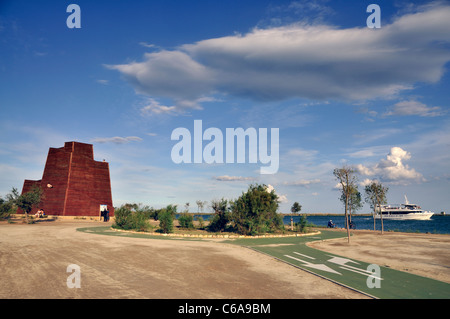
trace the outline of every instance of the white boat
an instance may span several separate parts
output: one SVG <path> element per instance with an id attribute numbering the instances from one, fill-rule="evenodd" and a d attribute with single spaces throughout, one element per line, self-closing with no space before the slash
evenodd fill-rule
<path id="1" fill-rule="evenodd" d="M 381 211 L 382 217 L 383 219 L 398 220 L 429 220 L 434 213 L 430 211 L 426 211 L 419 206 L 414 204 L 410 204 L 407 199 L 405 194 L 405 204 L 397 205 L 382 205 L 377 211 Z M 375 216 L 375 218 L 380 219 L 381 217 L 379 212 Z"/>

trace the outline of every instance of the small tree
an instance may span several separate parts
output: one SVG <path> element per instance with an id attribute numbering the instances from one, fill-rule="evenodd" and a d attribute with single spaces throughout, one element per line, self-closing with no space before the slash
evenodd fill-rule
<path id="1" fill-rule="evenodd" d="M 159 225 L 161 232 L 166 233 L 171 233 L 173 230 L 173 218 L 169 212 L 168 211 L 164 211 L 159 214 L 159 220 L 160 224 Z"/>
<path id="2" fill-rule="evenodd" d="M 353 191 L 356 187 L 356 182 L 355 169 L 349 166 L 345 166 L 341 168 L 336 168 L 333 172 L 341 187 L 341 191 L 342 193 L 341 197 L 346 198 L 344 203 L 345 207 L 345 220 L 348 238 L 348 242 L 350 242 L 349 221 L 348 214 L 349 206 L 349 202 L 351 195 Z"/>
<path id="3" fill-rule="evenodd" d="M 197 216 L 197 220 L 199 229 L 203 229 L 204 227 L 204 221 L 203 217 L 199 216 L 198 218 Z"/>
<path id="4" fill-rule="evenodd" d="M 278 229 L 282 229 L 284 225 L 281 217 L 277 212 L 279 204 L 278 197 L 273 190 L 269 192 L 267 185 L 250 185 L 246 193 L 244 193 L 236 200 L 231 203 L 231 219 L 237 232 L 246 235 L 251 235 L 259 233 L 272 232 Z"/>
<path id="5" fill-rule="evenodd" d="M 149 222 L 149 218 L 148 214 L 144 209 L 140 209 L 134 210 L 134 208 L 128 204 L 123 204 L 119 209 L 115 210 L 115 219 L 114 217 L 115 222 L 112 227 L 122 229 L 128 230 L 147 231 L 151 226 Z"/>
<path id="6" fill-rule="evenodd" d="M 198 207 L 198 213 L 203 213 L 204 206 L 205 206 L 207 202 L 205 201 L 197 200 L 196 203 Z"/>
<path id="7" fill-rule="evenodd" d="M 124 205 L 123 205 L 119 208 L 115 210 L 114 215 L 114 221 L 115 221 L 113 226 L 114 228 L 125 229 L 129 229 L 129 217 L 132 213 L 132 212 L 126 204 Z"/>
<path id="8" fill-rule="evenodd" d="M 191 214 L 187 213 L 183 213 L 178 219 L 179 224 L 181 228 L 188 229 L 193 229 L 194 227 L 193 221 L 193 217 Z"/>
<path id="9" fill-rule="evenodd" d="M 11 194 L 8 194 L 8 199 L 10 200 L 25 213 L 26 219 L 26 223 L 28 223 L 28 215 L 34 207 L 40 203 L 43 198 L 43 192 L 40 187 L 34 186 L 30 191 L 19 195 L 17 189 L 15 188 L 12 189 Z"/>
<path id="10" fill-rule="evenodd" d="M 386 197 L 388 191 L 388 187 L 384 187 L 381 183 L 373 180 L 370 184 L 365 186 L 365 201 L 370 204 L 373 209 L 374 231 L 375 229 L 375 224 L 376 212 L 377 208 L 379 211 L 381 222 L 381 232 L 383 235 L 384 228 L 382 214 L 381 209 L 381 205 L 387 204 Z"/>
<path id="11" fill-rule="evenodd" d="M 306 232 L 306 228 L 308 223 L 306 216 L 307 215 L 302 215 L 300 221 L 297 223 L 296 224 L 297 230 L 300 232 Z"/>
<path id="12" fill-rule="evenodd" d="M 300 212 L 302 208 L 302 204 L 301 206 L 298 202 L 294 202 L 294 203 L 291 208 L 291 212 L 295 214 L 296 213 Z"/>
<path id="13" fill-rule="evenodd" d="M 357 211 L 363 207 L 363 204 L 361 198 L 361 194 L 358 190 L 357 186 L 355 185 L 354 185 L 349 189 L 350 193 L 348 200 L 348 202 L 349 222 L 351 223 L 352 213 Z M 341 202 L 345 205 L 346 200 L 346 196 L 342 193 L 340 198 Z"/>
<path id="14" fill-rule="evenodd" d="M 0 219 L 9 219 L 11 214 L 16 210 L 17 210 L 17 207 L 12 199 L 7 196 L 6 200 L 0 197 Z"/>
<path id="15" fill-rule="evenodd" d="M 221 232 L 225 230 L 230 218 L 229 213 L 228 201 L 222 198 L 221 200 L 215 200 L 211 201 L 211 207 L 214 211 L 214 214 L 208 226 L 208 230 L 214 232 Z"/>
<path id="16" fill-rule="evenodd" d="M 158 213 L 158 217 L 160 224 L 159 223 L 160 230 L 164 233 L 169 233 L 173 232 L 173 221 L 175 217 L 177 206 L 175 205 L 168 205 L 167 207 L 163 209 Z"/>
<path id="17" fill-rule="evenodd" d="M 132 213 L 132 229 L 134 229 L 138 231 L 143 231 L 145 232 L 152 228 L 149 222 L 149 219 L 146 213 L 142 211 L 137 211 Z"/>

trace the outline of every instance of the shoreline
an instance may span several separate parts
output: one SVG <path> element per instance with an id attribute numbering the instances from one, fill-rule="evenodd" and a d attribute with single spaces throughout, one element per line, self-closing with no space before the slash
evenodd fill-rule
<path id="1" fill-rule="evenodd" d="M 48 215 L 44 218 L 34 219 L 36 223 L 64 221 L 99 222 L 106 224 L 102 221 L 100 217 L 94 216 L 70 216 Z M 383 233 L 424 234 L 450 236 L 450 233 L 422 231 L 411 229 L 404 231 L 396 229 L 385 229 Z M 289 236 L 304 236 L 305 234 L 289 230 L 290 226 L 290 223 L 283 224 L 286 229 L 284 234 L 276 233 L 270 233 L 251 236 L 247 236 L 249 237 L 258 238 L 254 236 L 268 237 Z M 190 232 L 198 232 L 203 235 L 216 235 L 218 234 L 202 230 L 195 228 L 197 229 L 187 230 L 180 229 L 182 238 L 185 233 L 185 237 L 189 236 Z M 333 228 L 327 228 L 327 226 L 317 225 L 312 224 L 309 228 L 313 230 L 325 230 L 346 231 L 346 228 L 339 227 Z M 12 224 L 23 224 L 25 218 L 24 214 L 11 214 Z M 350 233 L 354 232 L 359 233 L 364 232 L 381 233 L 381 229 L 350 229 Z M 247 237 L 246 235 L 240 235 L 236 233 L 223 233 L 224 236 L 229 235 L 229 238 L 241 237 L 239 238 Z M 334 216 L 343 217 L 345 214 L 334 214 L 330 215 L 316 214 L 306 215 L 309 216 Z M 149 221 L 152 226 L 157 226 L 159 222 L 151 219 Z M 175 236 L 171 234 L 167 234 L 155 233 L 155 235 Z M 0 224 L 8 223 L 8 220 L 4 220 L 0 219 Z M 174 219 L 174 227 L 178 227 L 178 220 Z M 114 223 L 114 217 L 110 217 L 110 222 Z M 354 216 L 368 217 L 361 214 L 360 214 Z M 194 220 L 194 225 L 198 225 L 198 221 Z M 289 216 L 292 214 L 281 214 L 285 216 Z M 190 234 L 193 238 L 197 234 Z M 27 216 L 30 220 L 33 215 Z M 211 214 L 203 213 L 203 215 L 213 215 Z M 302 215 L 292 215 L 293 217 Z M 197 213 L 193 213 L 193 215 L 197 215 Z M 206 219 L 205 223 L 209 223 Z M 444 216 L 450 216 L 450 215 L 441 215 Z M 119 231 L 121 229 L 114 229 Z"/>

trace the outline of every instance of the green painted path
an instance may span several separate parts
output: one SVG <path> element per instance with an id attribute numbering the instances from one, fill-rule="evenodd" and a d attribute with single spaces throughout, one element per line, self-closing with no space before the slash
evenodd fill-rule
<path id="1" fill-rule="evenodd" d="M 323 231 L 318 235 L 299 237 L 244 239 L 239 239 L 229 243 L 241 245 L 274 257 L 302 269 L 380 299 L 407 299 L 411 298 L 420 299 L 450 299 L 450 284 L 400 271 L 376 265 L 368 266 L 371 264 L 340 256 L 308 247 L 306 243 L 311 241 L 345 237 L 346 234 L 328 231 Z"/>
<path id="2" fill-rule="evenodd" d="M 450 299 L 450 284 L 436 280 L 376 265 L 340 256 L 308 247 L 307 242 L 337 238 L 347 236 L 343 233 L 328 231 L 322 231 L 320 234 L 300 237 L 260 238 L 251 239 L 247 238 L 229 240 L 225 242 L 232 244 L 243 246 L 276 258 L 284 262 L 337 283 L 359 291 L 373 297 L 383 299 Z M 180 237 L 168 237 L 111 231 L 108 227 L 90 227 L 77 230 L 86 232 L 107 235 L 172 240 L 170 239 L 203 240 L 198 238 Z"/>

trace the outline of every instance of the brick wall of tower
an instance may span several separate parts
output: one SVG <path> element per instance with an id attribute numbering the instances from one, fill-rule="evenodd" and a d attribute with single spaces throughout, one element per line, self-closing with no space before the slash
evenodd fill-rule
<path id="1" fill-rule="evenodd" d="M 74 142 L 66 142 L 63 148 L 50 148 L 47 159 L 42 180 L 38 181 L 32 181 L 26 180 L 24 184 L 23 193 L 30 190 L 33 184 L 42 186 L 44 196 L 39 206 L 49 215 L 74 216 L 99 216 L 99 209 L 100 205 L 108 205 L 111 217 L 114 213 L 112 199 L 109 169 L 109 164 L 106 162 L 99 162 L 94 160 L 93 151 L 93 146 L 89 144 Z M 36 207 L 33 212 L 37 210 Z"/>

